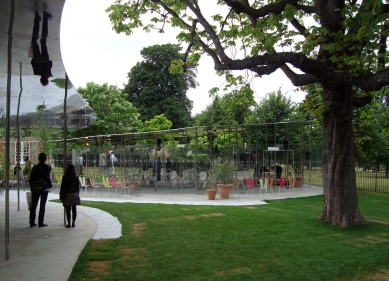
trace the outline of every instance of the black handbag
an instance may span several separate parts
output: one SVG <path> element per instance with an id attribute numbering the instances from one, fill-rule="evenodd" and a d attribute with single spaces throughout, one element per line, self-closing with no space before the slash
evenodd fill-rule
<path id="1" fill-rule="evenodd" d="M 36 179 L 32 184 L 32 188 L 31 186 L 32 192 L 44 191 L 47 190 L 47 182 L 42 178 L 38 179 Z"/>

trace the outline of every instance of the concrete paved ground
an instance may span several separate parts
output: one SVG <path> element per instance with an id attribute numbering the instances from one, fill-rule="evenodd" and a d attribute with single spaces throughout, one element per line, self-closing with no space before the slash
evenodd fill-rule
<path id="1" fill-rule="evenodd" d="M 10 207 L 9 218 L 10 230 L 9 251 L 9 260 L 5 260 L 5 194 L 0 195 L 0 280 L 4 281 L 25 280 L 31 281 L 54 280 L 58 281 L 67 280 L 80 253 L 90 239 L 100 239 L 98 235 L 98 223 L 79 207 L 77 222 L 75 228 L 68 229 L 63 226 L 63 209 L 60 204 L 48 202 L 46 209 L 45 222 L 50 226 L 41 228 L 36 227 L 30 228 L 28 222 L 28 209 L 25 198 L 25 192 L 21 188 L 20 195 L 20 211 L 18 211 L 17 197 L 15 189 L 10 191 Z M 94 196 L 91 190 L 81 192 L 82 200 L 143 203 L 153 203 L 199 205 L 254 205 L 267 204 L 261 199 L 265 199 L 263 195 L 259 198 L 257 194 L 237 193 L 230 199 L 224 199 L 208 200 L 204 191 L 184 190 L 179 191 L 171 190 L 155 190 L 151 188 L 137 189 L 129 195 L 118 194 L 114 197 L 112 191 L 109 197 L 106 190 Z M 274 200 L 295 197 L 305 197 L 323 194 L 323 188 L 314 186 L 310 187 L 305 186 L 301 189 L 296 189 L 293 194 L 288 192 L 268 194 L 265 200 Z M 58 199 L 58 189 L 54 188 L 48 199 Z"/>
<path id="2" fill-rule="evenodd" d="M 68 229 L 63 226 L 63 208 L 54 207 L 47 204 L 45 221 L 49 226 L 40 228 L 36 227 L 30 228 L 28 219 L 29 211 L 26 203 L 20 203 L 20 212 L 15 202 L 10 203 L 9 222 L 10 227 L 9 234 L 9 260 L 5 260 L 5 200 L 0 200 L 0 233 L 1 238 L 0 249 L 0 280 L 4 281 L 25 280 L 33 281 L 52 280 L 64 281 L 67 280 L 78 257 L 81 251 L 89 240 L 93 237 L 97 229 L 97 224 L 93 219 L 79 211 L 77 221 L 81 222 L 74 228 Z M 4 194 L 0 197 L 4 198 Z"/>

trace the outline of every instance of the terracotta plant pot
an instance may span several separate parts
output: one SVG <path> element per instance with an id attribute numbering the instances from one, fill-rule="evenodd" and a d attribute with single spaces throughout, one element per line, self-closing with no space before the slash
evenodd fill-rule
<path id="1" fill-rule="evenodd" d="M 295 185 L 293 186 L 298 187 L 302 187 L 303 181 L 303 177 L 296 177 L 295 180 Z"/>
<path id="2" fill-rule="evenodd" d="M 216 196 L 216 193 L 217 189 L 206 189 L 206 193 L 208 198 L 208 200 L 215 200 Z"/>
<path id="3" fill-rule="evenodd" d="M 220 198 L 223 199 L 229 199 L 230 197 L 230 193 L 233 185 L 231 184 L 217 184 L 218 189 Z"/>
<path id="4" fill-rule="evenodd" d="M 132 190 L 136 190 L 136 183 L 135 182 L 131 182 L 130 185 L 130 189 Z"/>

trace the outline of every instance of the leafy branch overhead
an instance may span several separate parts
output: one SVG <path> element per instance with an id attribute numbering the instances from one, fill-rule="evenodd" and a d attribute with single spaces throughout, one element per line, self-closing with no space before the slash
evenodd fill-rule
<path id="1" fill-rule="evenodd" d="M 322 1 L 306 1 L 303 6 L 298 0 L 285 0 L 267 4 L 257 1 L 251 4 L 247 1 L 219 0 L 220 10 L 226 10 L 226 17 L 217 13 L 207 20 L 202 12 L 208 7 L 201 9 L 197 1 L 118 1 L 107 10 L 115 31 L 131 34 L 133 29 L 142 28 L 148 32 L 154 29 L 163 32 L 167 23 L 181 30 L 177 37 L 180 41 L 188 43 L 192 57 L 188 61 L 195 61 L 204 52 L 211 56 L 214 62 L 215 70 L 239 70 L 248 69 L 260 75 L 268 75 L 280 69 L 289 77 L 295 86 L 301 86 L 324 80 L 329 81 L 335 78 L 335 84 L 346 80 L 364 91 L 378 90 L 389 83 L 388 70 L 373 61 L 389 58 L 386 52 L 380 51 L 382 38 L 386 38 L 388 33 L 387 16 L 389 5 L 376 1 L 351 2 L 331 1 L 327 4 Z M 250 54 L 240 59 L 235 58 L 227 53 L 231 46 L 246 49 Z M 152 13 L 152 19 L 148 24 L 141 20 L 142 14 Z M 184 70 L 188 63 L 183 59 L 181 66 Z M 298 74 L 291 66 L 303 73 Z M 177 67 L 171 67 L 174 72 Z M 177 61 L 173 66 L 178 66 Z"/>

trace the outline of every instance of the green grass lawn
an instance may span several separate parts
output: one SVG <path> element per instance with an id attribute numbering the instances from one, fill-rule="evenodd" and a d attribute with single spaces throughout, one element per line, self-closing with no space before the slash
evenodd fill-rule
<path id="1" fill-rule="evenodd" d="M 121 238 L 112 240 L 91 240 L 84 249 L 78 259 L 69 280 L 247 280 L 389 280 L 389 195 L 359 192 L 360 211 L 368 221 L 368 225 L 344 229 L 328 225 L 318 219 L 322 206 L 322 196 L 269 201 L 267 205 L 238 207 L 200 206 L 149 204 L 90 202 L 83 202 L 83 205 L 99 208 L 117 217 L 123 226 Z"/>

